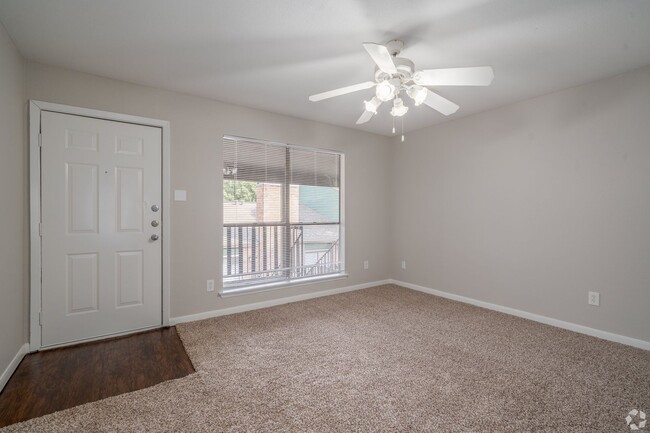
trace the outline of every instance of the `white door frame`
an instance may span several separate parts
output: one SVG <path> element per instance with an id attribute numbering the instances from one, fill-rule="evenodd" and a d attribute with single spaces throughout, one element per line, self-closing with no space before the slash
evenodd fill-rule
<path id="1" fill-rule="evenodd" d="M 117 121 L 161 128 L 162 132 L 162 248 L 162 295 L 161 326 L 169 326 L 170 306 L 170 292 L 171 276 L 170 272 L 171 244 L 171 218 L 170 147 L 170 122 L 166 121 L 91 109 L 44 102 L 31 99 L 29 104 L 30 194 L 30 324 L 29 341 L 30 351 L 39 351 L 42 347 L 40 319 L 42 293 L 41 276 L 41 238 L 40 234 L 41 212 L 41 176 L 40 151 L 41 111 L 48 111 L 112 121 Z"/>

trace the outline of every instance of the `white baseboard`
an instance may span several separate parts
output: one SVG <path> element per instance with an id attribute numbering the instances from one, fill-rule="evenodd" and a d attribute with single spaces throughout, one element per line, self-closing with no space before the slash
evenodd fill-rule
<path id="1" fill-rule="evenodd" d="M 9 364 L 4 371 L 0 377 L 0 391 L 2 391 L 16 369 L 22 360 L 24 356 L 28 353 L 29 349 L 29 344 L 25 342 L 20 348 L 17 353 Z"/>
<path id="2" fill-rule="evenodd" d="M 393 284 L 414 290 L 496 311 L 572 331 L 650 351 L 650 342 L 604 331 L 573 323 L 487 302 L 410 283 L 392 279 L 388 279 L 339 288 L 309 293 L 259 302 L 183 316 L 171 318 L 170 325 L 200 320 L 276 306 L 279 305 L 363 289 L 386 284 Z"/>
<path id="3" fill-rule="evenodd" d="M 286 297 L 248 304 L 183 316 L 170 318 L 170 325 L 175 325 L 181 323 L 189 322 L 238 313 L 260 309 L 290 303 L 327 296 L 388 284 L 392 283 L 392 280 L 381 280 L 372 282 L 339 288 Z"/>
<path id="4" fill-rule="evenodd" d="M 650 350 L 650 342 L 604 331 L 573 323 L 503 306 L 482 301 L 467 297 L 425 287 L 397 280 L 390 280 L 391 283 L 414 290 L 457 301 L 500 312 L 545 324 L 572 331 L 588 335 L 610 341 L 627 345 L 646 350 Z"/>

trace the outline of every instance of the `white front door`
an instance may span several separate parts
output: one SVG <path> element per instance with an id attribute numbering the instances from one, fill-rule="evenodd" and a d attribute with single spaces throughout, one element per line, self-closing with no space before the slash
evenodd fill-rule
<path id="1" fill-rule="evenodd" d="M 42 312 L 41 319 L 43 347 L 162 325 L 161 237 L 162 233 L 161 190 L 161 128 L 44 111 L 41 115 L 42 146 L 41 151 Z"/>

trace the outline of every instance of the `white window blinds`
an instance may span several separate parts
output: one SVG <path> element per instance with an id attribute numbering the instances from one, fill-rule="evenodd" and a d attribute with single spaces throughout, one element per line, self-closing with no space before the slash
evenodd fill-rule
<path id="1" fill-rule="evenodd" d="M 322 150 L 227 136 L 223 141 L 223 208 L 224 212 L 223 263 L 224 288 L 267 283 L 339 273 L 343 271 L 341 248 L 340 205 L 341 189 L 341 154 Z"/>

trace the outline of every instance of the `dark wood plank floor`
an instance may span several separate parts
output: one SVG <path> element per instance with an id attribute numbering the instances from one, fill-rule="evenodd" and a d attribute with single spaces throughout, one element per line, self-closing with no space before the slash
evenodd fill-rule
<path id="1" fill-rule="evenodd" d="M 30 354 L 25 357 L 0 395 L 0 427 L 93 401 L 151 386 L 164 381 L 182 377 L 195 371 L 174 326 L 116 338 Z"/>

